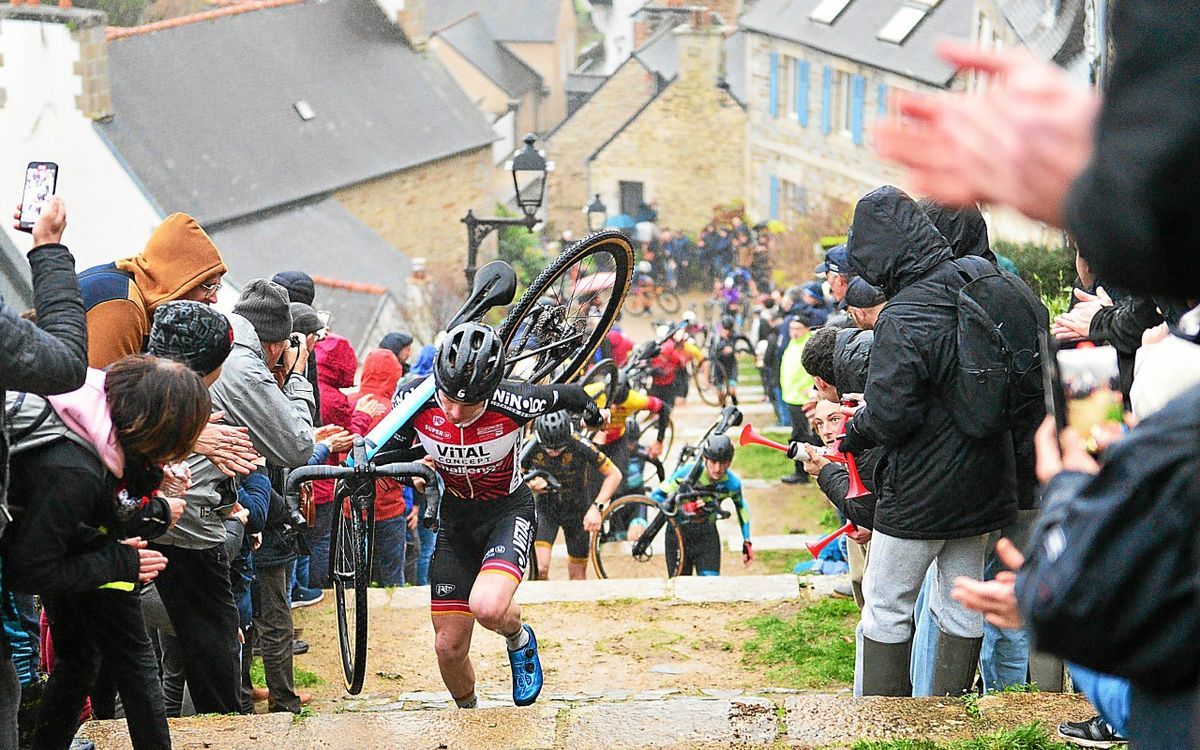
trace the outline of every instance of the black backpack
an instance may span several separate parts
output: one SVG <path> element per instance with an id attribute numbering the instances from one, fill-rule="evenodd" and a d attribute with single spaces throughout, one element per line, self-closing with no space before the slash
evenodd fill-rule
<path id="1" fill-rule="evenodd" d="M 971 256 L 952 261 L 964 283 L 957 295 L 957 337 L 958 359 L 957 373 L 948 394 L 955 423 L 967 434 L 976 438 L 986 438 L 1027 424 L 1044 411 L 1042 368 L 1038 333 L 1049 329 L 1049 315 L 1043 303 L 1020 278 L 995 266 L 984 258 Z"/>

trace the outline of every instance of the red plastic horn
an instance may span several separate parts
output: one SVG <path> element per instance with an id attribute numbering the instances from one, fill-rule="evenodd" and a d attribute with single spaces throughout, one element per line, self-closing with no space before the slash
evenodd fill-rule
<path id="1" fill-rule="evenodd" d="M 754 429 L 751 424 L 746 424 L 740 434 L 739 445 L 744 446 L 752 444 L 757 444 L 772 448 L 781 451 L 785 453 L 789 450 L 788 446 L 769 439 Z"/>
<path id="2" fill-rule="evenodd" d="M 851 532 L 855 531 L 857 527 L 851 521 L 847 521 L 843 526 L 826 536 L 816 542 L 805 545 L 815 560 L 819 555 L 823 549 L 842 535 Z"/>

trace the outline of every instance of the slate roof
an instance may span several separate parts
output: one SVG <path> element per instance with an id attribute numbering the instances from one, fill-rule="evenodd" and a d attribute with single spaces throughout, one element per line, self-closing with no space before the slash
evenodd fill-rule
<path id="1" fill-rule="evenodd" d="M 495 137 L 485 119 L 440 63 L 414 53 L 372 0 L 312 0 L 129 37 L 109 44 L 108 57 L 115 117 L 97 126 L 157 203 L 169 211 L 187 211 L 211 229 L 225 222 L 490 144 Z M 316 117 L 304 122 L 293 107 L 300 99 L 309 103 Z"/>
<path id="2" fill-rule="evenodd" d="M 528 42 L 551 43 L 556 42 L 561 4 L 561 0 L 427 0 L 427 25 L 430 30 L 440 29 L 473 12 L 478 12 L 493 38 L 507 42 Z"/>
<path id="3" fill-rule="evenodd" d="M 225 225 L 210 233 L 230 269 L 230 280 L 241 287 L 254 278 L 269 278 L 282 270 L 302 270 L 315 277 L 324 277 L 376 288 L 373 292 L 317 288 L 316 307 L 333 313 L 336 330 L 356 342 L 364 332 L 378 303 L 379 287 L 385 287 L 399 299 L 403 299 L 407 279 L 411 271 L 411 260 L 347 211 L 332 197 L 315 202 L 269 213 L 257 218 Z"/>
<path id="4" fill-rule="evenodd" d="M 972 31 L 974 0 L 943 0 L 931 10 L 901 45 L 879 40 L 876 35 L 903 4 L 900 0 L 852 0 L 832 24 L 809 21 L 809 15 L 820 0 L 760 0 L 740 19 L 740 28 L 797 43 L 879 69 L 894 72 L 931 85 L 944 86 L 954 79 L 954 68 L 934 54 L 935 43 L 944 38 L 970 39 Z"/>
<path id="5" fill-rule="evenodd" d="M 492 36 L 478 13 L 471 14 L 434 33 L 444 41 L 512 98 L 518 98 L 530 91 L 541 87 L 543 78 Z"/>
<path id="6" fill-rule="evenodd" d="M 1083 0 L 1062 0 L 1058 13 L 1048 17 L 1045 0 L 995 0 L 996 6 L 1000 9 L 1006 20 L 1024 44 L 1038 57 L 1051 60 L 1065 67 L 1071 65 L 1074 60 L 1084 53 L 1084 30 L 1086 19 Z"/>
<path id="7" fill-rule="evenodd" d="M 19 313 L 34 306 L 30 272 L 28 262 L 21 252 L 4 231 L 0 229 L 0 299 Z"/>
<path id="8" fill-rule="evenodd" d="M 640 48 L 632 54 L 650 70 L 657 73 L 666 82 L 672 81 L 678 73 L 678 53 L 676 36 L 673 32 L 673 27 L 667 26 L 660 30 Z"/>

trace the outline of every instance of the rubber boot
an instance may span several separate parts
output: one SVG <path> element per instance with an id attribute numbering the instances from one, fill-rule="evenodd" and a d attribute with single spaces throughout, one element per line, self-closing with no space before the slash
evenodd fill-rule
<path id="1" fill-rule="evenodd" d="M 885 643 L 874 641 L 864 635 L 862 639 L 862 695 L 867 696 L 871 695 L 901 697 L 912 697 L 912 686 L 910 676 L 910 665 L 912 640 L 896 643 Z"/>
<path id="2" fill-rule="evenodd" d="M 1037 685 L 1040 692 L 1063 692 L 1065 688 L 1063 661 L 1057 657 L 1031 649 L 1029 656 L 1029 682 Z"/>
<path id="3" fill-rule="evenodd" d="M 960 696 L 972 689 L 982 644 L 982 637 L 968 638 L 951 635 L 939 628 L 932 679 L 931 696 Z"/>

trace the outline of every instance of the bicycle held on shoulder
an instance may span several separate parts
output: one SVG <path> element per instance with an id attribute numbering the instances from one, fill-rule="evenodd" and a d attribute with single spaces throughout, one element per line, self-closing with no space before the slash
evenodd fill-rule
<path id="1" fill-rule="evenodd" d="M 607 230 L 595 233 L 568 248 L 535 278 L 521 298 L 513 305 L 518 282 L 513 268 L 499 260 L 480 268 L 469 297 L 447 326 L 447 330 L 467 321 L 479 321 L 494 308 L 512 305 L 497 332 L 505 346 L 505 379 L 536 383 L 565 383 L 587 363 L 608 332 L 627 293 L 632 276 L 633 254 L 627 239 L 617 231 Z M 332 517 L 329 575 L 334 587 L 345 687 L 350 694 L 360 693 L 365 678 L 368 623 L 368 589 L 373 561 L 375 480 L 386 477 L 423 479 L 426 507 L 420 522 L 427 528 L 437 529 L 441 497 L 435 471 L 425 463 L 373 464 L 376 454 L 436 393 L 434 378 L 429 376 L 364 437 L 358 441 L 343 466 L 304 466 L 289 473 L 286 489 L 289 501 L 295 503 L 300 483 L 317 479 L 339 479 L 335 495 L 338 505 Z"/>
<path id="2" fill-rule="evenodd" d="M 712 503 L 717 502 L 716 512 L 729 515 L 720 509 L 713 490 L 697 486 L 705 467 L 703 461 L 697 460 L 688 476 L 680 482 L 676 491 L 662 504 L 644 495 L 627 495 L 612 502 L 601 514 L 601 529 L 591 536 L 591 553 L 594 569 L 599 578 L 675 577 L 682 573 L 685 545 L 681 529 L 683 523 L 700 519 L 713 511 Z M 695 450 L 697 456 L 709 438 L 741 424 L 743 415 L 736 407 L 727 406 L 699 442 Z M 647 522 L 637 539 L 630 539 L 628 533 L 619 532 L 619 525 L 630 518 L 641 518 Z M 668 536 L 676 553 L 672 555 L 666 554 Z"/>

